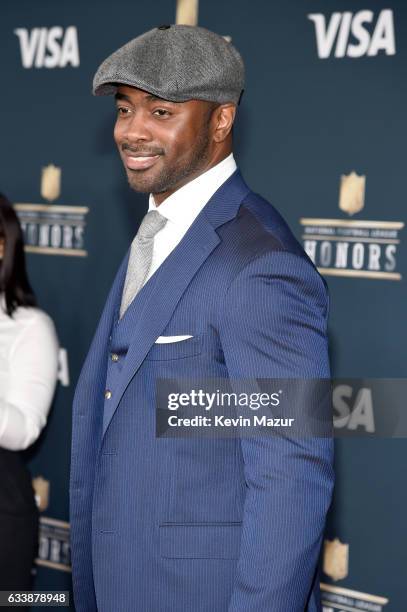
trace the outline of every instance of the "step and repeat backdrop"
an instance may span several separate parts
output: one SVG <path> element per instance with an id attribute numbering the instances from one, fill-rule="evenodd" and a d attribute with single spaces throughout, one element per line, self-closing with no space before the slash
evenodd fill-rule
<path id="1" fill-rule="evenodd" d="M 407 238 L 405 229 L 407 158 L 407 3 L 402 0 L 305 0 L 236 0 L 232 2 L 156 0 L 152 3 L 141 0 L 47 1 L 7 0 L 0 5 L 1 73 L 1 140 L 0 189 L 14 203 L 24 228 L 29 272 L 41 306 L 54 318 L 61 344 L 58 386 L 46 431 L 27 454 L 41 516 L 40 536 L 35 583 L 38 589 L 71 589 L 68 498 L 72 398 L 75 385 L 114 274 L 148 207 L 147 196 L 130 191 L 112 137 L 115 114 L 113 99 L 91 96 L 92 77 L 100 62 L 125 42 L 158 25 L 178 22 L 202 25 L 232 39 L 246 63 L 247 81 L 235 128 L 235 156 L 248 184 L 278 207 L 328 283 L 331 297 L 330 339 L 337 435 L 337 485 L 327 527 L 321 565 L 324 612 L 350 611 L 395 612 L 407 611 L 407 491 L 405 475 L 407 440 L 393 427 L 379 426 L 394 409 L 394 402 L 404 398 L 402 380 L 406 375 Z"/>

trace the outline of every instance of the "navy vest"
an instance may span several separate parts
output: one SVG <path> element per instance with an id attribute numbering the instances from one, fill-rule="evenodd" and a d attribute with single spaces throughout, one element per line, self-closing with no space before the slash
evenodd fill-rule
<path id="1" fill-rule="evenodd" d="M 120 303 L 116 305 L 115 313 L 113 319 L 113 323 L 109 339 L 109 348 L 107 358 L 107 371 L 105 388 L 104 411 L 104 427 L 106 423 L 106 407 L 113 396 L 117 388 L 130 344 L 135 326 L 135 322 L 139 319 L 147 305 L 150 294 L 155 284 L 158 273 L 158 269 L 149 280 L 145 284 L 137 294 L 128 307 L 121 320 L 120 317 Z"/>

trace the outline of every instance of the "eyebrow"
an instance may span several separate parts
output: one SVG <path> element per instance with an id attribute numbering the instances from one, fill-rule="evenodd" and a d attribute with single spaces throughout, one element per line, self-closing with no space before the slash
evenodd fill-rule
<path id="1" fill-rule="evenodd" d="M 144 97 L 145 100 L 152 101 L 158 101 L 168 103 L 174 103 L 172 102 L 159 97 L 152 94 L 147 93 Z M 130 96 L 120 93 L 116 93 L 115 96 L 115 100 L 123 100 L 132 103 Z"/>
<path id="2" fill-rule="evenodd" d="M 129 96 L 123 95 L 125 94 L 116 93 L 114 97 L 115 97 L 115 100 L 123 100 L 131 102 Z"/>

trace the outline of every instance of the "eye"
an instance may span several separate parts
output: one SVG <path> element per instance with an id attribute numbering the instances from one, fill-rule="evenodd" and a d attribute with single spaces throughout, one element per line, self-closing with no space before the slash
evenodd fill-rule
<path id="1" fill-rule="evenodd" d="M 117 114 L 123 116 L 129 114 L 130 110 L 129 108 L 121 106 L 118 106 L 117 109 Z"/>
<path id="2" fill-rule="evenodd" d="M 157 109 L 156 108 L 153 112 L 153 114 L 155 114 L 160 117 L 170 116 L 171 114 L 168 110 L 161 108 Z"/>

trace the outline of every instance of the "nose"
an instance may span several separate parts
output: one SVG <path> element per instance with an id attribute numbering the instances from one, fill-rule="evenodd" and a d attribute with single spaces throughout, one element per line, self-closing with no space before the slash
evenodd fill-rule
<path id="1" fill-rule="evenodd" d="M 140 110 L 134 111 L 131 116 L 124 121 L 121 127 L 124 131 L 120 134 L 129 142 L 143 141 L 148 142 L 152 140 L 152 134 L 149 128 L 148 121 L 144 113 Z"/>

